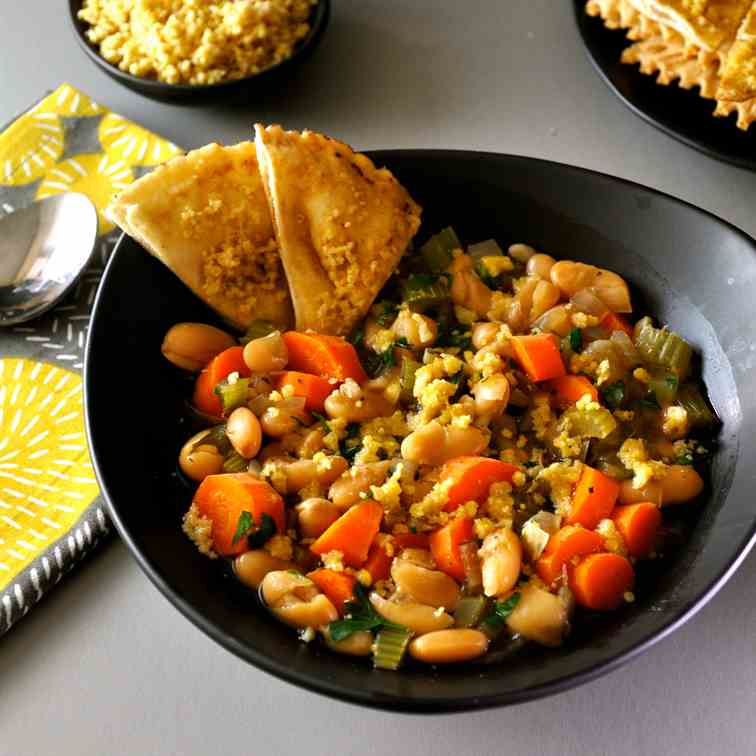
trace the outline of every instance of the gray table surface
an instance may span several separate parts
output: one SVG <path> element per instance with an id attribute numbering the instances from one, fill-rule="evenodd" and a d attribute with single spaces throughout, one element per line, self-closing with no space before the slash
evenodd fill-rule
<path id="1" fill-rule="evenodd" d="M 756 601 L 756 555 L 752 554 L 721 593 L 682 629 L 618 672 L 560 696 L 507 709 L 424 719 L 364 710 L 307 693 L 253 669 L 212 642 L 181 617 L 140 572 L 122 544 L 116 540 L 77 571 L 0 642 L 0 754 L 164 754 L 257 753 L 397 753 L 642 754 L 756 753 Z M 716 213 L 756 236 L 756 175 L 707 158 L 674 141 L 636 118 L 605 88 L 589 64 L 573 24 L 570 2 L 550 0 L 385 0 L 335 1 L 331 26 L 316 57 L 284 91 L 245 108 L 183 109 L 146 100 L 106 79 L 78 50 L 67 26 L 64 1 L 0 2 L 3 48 L 0 52 L 0 123 L 8 119 L 49 88 L 67 80 L 106 105 L 187 147 L 245 139 L 256 120 L 321 130 L 363 148 L 426 146 L 491 150 L 549 158 L 625 177 L 676 195 Z"/>

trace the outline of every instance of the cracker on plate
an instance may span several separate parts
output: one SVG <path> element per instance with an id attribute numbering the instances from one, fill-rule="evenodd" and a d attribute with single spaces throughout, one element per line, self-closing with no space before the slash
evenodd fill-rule
<path id="1" fill-rule="evenodd" d="M 271 217 L 258 165 L 254 142 L 243 142 L 233 146 L 211 144 L 171 160 L 134 182 L 114 198 L 107 211 L 110 218 L 173 271 L 190 289 L 234 325 L 243 328 L 256 319 L 269 320 L 283 327 L 293 322 L 291 302 L 279 255 Z"/>
<path id="2" fill-rule="evenodd" d="M 310 131 L 284 131 L 281 127 L 256 125 L 256 142 L 261 171 L 273 216 L 277 239 L 293 302 L 297 329 L 344 335 L 366 314 L 375 297 L 397 266 L 401 257 L 420 225 L 420 208 L 388 170 L 378 168 L 366 157 L 356 153 L 347 145 Z"/>

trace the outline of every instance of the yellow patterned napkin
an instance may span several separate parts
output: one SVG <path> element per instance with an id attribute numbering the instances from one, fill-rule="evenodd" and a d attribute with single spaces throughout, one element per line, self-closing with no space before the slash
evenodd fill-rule
<path id="1" fill-rule="evenodd" d="M 81 369 L 90 311 L 101 274 L 120 232 L 101 214 L 113 193 L 182 150 L 175 145 L 110 111 L 65 83 L 0 132 L 0 217 L 48 196 L 69 191 L 85 193 L 100 211 L 97 250 L 76 288 L 56 308 L 32 323 L 0 330 L 0 635 L 25 613 L 108 532 L 108 522 L 94 476 L 84 431 Z"/>

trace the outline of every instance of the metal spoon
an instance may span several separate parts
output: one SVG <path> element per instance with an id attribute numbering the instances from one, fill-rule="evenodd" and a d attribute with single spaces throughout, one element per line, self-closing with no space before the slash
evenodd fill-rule
<path id="1" fill-rule="evenodd" d="M 97 234 L 98 220 L 96 208 L 84 194 L 67 193 L 47 198 L 0 218 L 0 326 L 17 324 L 37 317 L 56 304 L 76 282 L 92 255 Z"/>

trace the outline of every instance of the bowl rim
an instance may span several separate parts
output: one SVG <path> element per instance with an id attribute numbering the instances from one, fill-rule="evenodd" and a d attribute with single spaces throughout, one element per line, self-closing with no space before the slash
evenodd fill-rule
<path id="1" fill-rule="evenodd" d="M 147 88 L 157 92 L 185 97 L 192 95 L 198 96 L 219 94 L 241 88 L 245 85 L 261 81 L 297 62 L 300 57 L 317 44 L 324 32 L 330 18 L 330 0 L 316 0 L 310 15 L 311 25 L 307 35 L 298 42 L 290 56 L 250 76 L 203 85 L 179 84 L 172 84 L 158 80 L 134 75 L 107 61 L 87 39 L 84 33 L 83 23 L 76 14 L 83 4 L 83 0 L 68 0 L 68 18 L 76 39 L 80 47 L 92 61 L 112 77 L 126 85 L 141 91 Z"/>
<path id="2" fill-rule="evenodd" d="M 673 612 L 665 625 L 655 632 L 649 632 L 616 656 L 551 681 L 515 691 L 463 699 L 410 698 L 388 692 L 377 699 L 373 694 L 302 674 L 228 635 L 199 609 L 176 593 L 153 567 L 123 523 L 100 467 L 90 420 L 90 394 L 94 383 L 93 370 L 92 339 L 87 339 L 84 361 L 84 404 L 86 433 L 95 474 L 113 523 L 142 570 L 157 589 L 195 626 L 230 652 L 277 678 L 314 692 L 349 703 L 377 709 L 409 714 L 444 714 L 486 709 L 525 702 L 557 694 L 617 670 L 668 636 L 690 619 L 710 601 L 730 578 L 756 545 L 756 517 L 723 568 L 693 599 Z M 376 162 L 399 158 L 420 158 L 436 160 L 473 157 L 483 160 L 502 159 L 534 163 L 564 171 L 591 176 L 648 193 L 688 208 L 746 242 L 756 256 L 756 239 L 729 222 L 685 200 L 630 180 L 582 167 L 529 156 L 475 150 L 423 148 L 367 150 L 363 153 Z M 128 241 L 127 235 L 122 233 L 108 261 L 92 307 L 91 326 L 96 321 L 111 270 L 118 258 L 119 251 Z"/>

